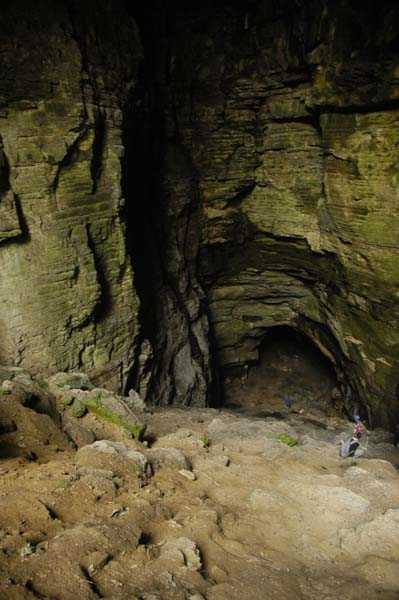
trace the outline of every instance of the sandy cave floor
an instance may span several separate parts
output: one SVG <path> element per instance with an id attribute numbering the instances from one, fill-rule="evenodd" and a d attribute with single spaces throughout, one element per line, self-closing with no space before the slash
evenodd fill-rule
<path id="1" fill-rule="evenodd" d="M 0 527 L 0 599 L 93 600 L 100 598 L 127 600 L 319 599 L 399 599 L 399 450 L 392 445 L 389 435 L 379 430 L 370 434 L 364 457 L 344 459 L 339 458 L 339 440 L 352 429 L 348 421 L 306 409 L 301 415 L 282 406 L 277 417 L 254 418 L 232 410 L 200 409 L 163 409 L 147 413 L 147 441 L 144 445 L 132 440 L 117 427 L 89 414 L 78 420 L 83 435 L 86 430 L 97 440 L 110 440 L 75 449 L 47 415 L 37 413 L 8 395 L 1 398 Z M 278 439 L 284 432 L 298 442 L 292 448 Z"/>

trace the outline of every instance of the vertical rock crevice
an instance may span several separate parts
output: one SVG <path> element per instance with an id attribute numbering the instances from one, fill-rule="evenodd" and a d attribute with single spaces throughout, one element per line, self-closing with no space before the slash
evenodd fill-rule
<path id="1" fill-rule="evenodd" d="M 132 372 L 130 384 L 138 390 L 142 376 L 147 381 L 146 390 L 148 400 L 157 404 L 205 405 L 210 402 L 213 391 L 212 384 L 213 378 L 209 346 L 209 327 L 205 295 L 198 280 L 197 265 L 200 232 L 198 191 L 195 170 L 179 136 L 176 121 L 168 119 L 168 93 L 164 86 L 167 78 L 167 65 L 170 58 L 170 15 L 165 6 L 161 11 L 135 12 L 134 16 L 139 26 L 144 49 L 144 61 L 141 73 L 141 83 L 131 101 L 131 113 L 125 122 L 126 173 L 125 192 L 128 201 L 125 209 L 130 250 L 135 266 L 135 285 L 141 301 L 140 312 L 140 341 L 143 345 L 143 354 L 137 356 L 137 366 Z M 140 219 L 137 212 L 137 202 L 140 202 Z"/>
<path id="2" fill-rule="evenodd" d="M 10 176 L 10 167 L 9 162 L 4 150 L 2 139 L 0 135 L 0 243 L 9 240 L 17 238 L 21 241 L 21 237 L 24 233 L 23 228 L 24 220 L 18 200 L 11 187 Z M 25 233 L 29 235 L 24 227 Z"/>

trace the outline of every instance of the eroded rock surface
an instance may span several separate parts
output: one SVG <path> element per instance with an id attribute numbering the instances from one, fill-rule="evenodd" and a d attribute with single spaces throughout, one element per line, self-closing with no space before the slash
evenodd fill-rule
<path id="1" fill-rule="evenodd" d="M 124 14 L 117 5 L 108 8 L 104 2 L 98 12 L 91 3 L 75 10 L 72 3 L 53 4 L 42 0 L 31 10 L 23 2 L 6 8 L 1 15 L 2 34 L 1 47 L 5 74 L 0 81 L 1 122 L 0 127 L 0 241 L 7 240 L 0 247 L 0 357 L 3 362 L 22 365 L 37 373 L 84 368 L 115 387 L 122 387 L 133 360 L 138 304 L 133 284 L 131 262 L 127 254 L 122 213 L 125 200 L 122 185 L 123 157 L 122 126 L 127 97 L 135 82 L 141 47 L 135 23 Z M 119 46 L 112 46 L 117 38 Z"/>
<path id="2" fill-rule="evenodd" d="M 188 273 L 194 270 L 209 303 L 209 312 L 216 341 L 218 366 L 227 368 L 242 367 L 256 360 L 265 331 L 274 326 L 288 325 L 308 335 L 335 364 L 339 376 L 353 398 L 368 406 L 372 423 L 387 425 L 398 420 L 398 234 L 399 229 L 396 131 L 398 120 L 397 25 L 398 9 L 390 3 L 356 6 L 348 2 L 298 2 L 295 11 L 290 1 L 267 3 L 222 3 L 215 9 L 187 7 L 183 10 L 170 8 L 168 21 L 160 28 L 158 14 L 145 13 L 163 32 L 163 44 L 155 44 L 151 32 L 145 30 L 152 53 L 151 68 L 158 67 L 160 80 L 152 89 L 153 101 L 162 117 L 155 122 L 165 130 L 160 192 L 168 207 L 161 227 L 177 230 L 171 241 L 166 234 L 159 242 L 174 258 L 164 266 L 172 282 L 178 276 L 182 288 L 186 284 L 180 265 L 184 257 Z M 179 237 L 180 223 L 187 235 Z"/>
<path id="3" fill-rule="evenodd" d="M 156 404 L 204 405 L 221 397 L 217 371 L 245 367 L 257 359 L 264 334 L 274 326 L 289 326 L 306 334 L 334 364 L 349 409 L 359 402 L 373 424 L 393 427 L 398 421 L 398 203 L 396 130 L 398 122 L 397 7 L 387 2 L 375 9 L 370 3 L 354 8 L 350 2 L 297 2 L 295 10 L 290 2 L 221 2 L 215 10 L 206 4 L 182 9 L 173 1 L 161 10 L 158 1 L 129 7 L 124 2 L 52 2 L 40 0 L 33 12 L 20 3 L 3 10 L 1 47 L 5 73 L 0 82 L 0 361 L 24 366 L 37 373 L 85 369 L 99 385 L 123 391 L 131 387 Z"/>
<path id="4" fill-rule="evenodd" d="M 126 430 L 89 413 L 74 420 L 82 427 L 93 431 L 97 439 L 76 450 L 48 416 L 24 405 L 13 390 L 2 395 L 0 406 L 0 598 L 19 600 L 36 598 L 66 600 L 120 599 L 205 600 L 303 599 L 394 600 L 399 592 L 399 538 L 398 533 L 399 451 L 382 431 L 370 432 L 361 458 L 340 459 L 339 440 L 348 436 L 351 426 L 341 419 L 283 409 L 280 418 L 269 417 L 261 419 L 213 409 L 159 409 L 145 414 L 148 436 L 142 443 L 132 439 Z"/>

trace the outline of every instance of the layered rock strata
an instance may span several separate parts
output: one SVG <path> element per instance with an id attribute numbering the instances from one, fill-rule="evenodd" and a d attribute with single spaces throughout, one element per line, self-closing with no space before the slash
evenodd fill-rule
<path id="1" fill-rule="evenodd" d="M 115 387 L 123 385 L 133 361 L 137 323 L 138 300 L 134 289 L 131 261 L 126 251 L 123 207 L 125 200 L 121 183 L 123 164 L 122 128 L 127 97 L 135 83 L 141 48 L 135 24 L 114 2 L 112 7 L 104 2 L 96 11 L 93 2 L 80 9 L 72 3 L 53 3 L 43 0 L 36 3 L 34 12 L 26 3 L 17 3 L 3 12 L 1 50 L 4 69 L 0 85 L 1 116 L 0 123 L 1 146 L 0 231 L 0 361 L 23 365 L 35 372 L 76 369 L 83 365 L 100 379 Z"/>
<path id="2" fill-rule="evenodd" d="M 0 161 L 0 362 L 21 365 L 37 373 L 84 369 L 99 384 L 121 389 L 133 387 L 155 403 L 201 404 L 218 401 L 215 372 L 255 364 L 266 332 L 273 326 L 289 326 L 307 335 L 334 364 L 350 410 L 359 403 L 372 423 L 391 426 L 398 422 L 398 349 L 399 345 L 398 198 L 396 129 L 398 118 L 398 7 L 388 2 L 378 7 L 325 0 L 310 2 L 225 2 L 215 7 L 205 2 L 199 8 L 158 1 L 128 8 L 123 2 L 56 3 L 40 0 L 33 12 L 22 1 L 3 11 L 1 45 L 4 73 L 1 80 Z"/>
<path id="3" fill-rule="evenodd" d="M 201 233 L 200 279 L 208 299 L 219 364 L 227 369 L 256 362 L 264 334 L 271 326 L 288 325 L 308 335 L 332 361 L 343 384 L 349 411 L 357 401 L 368 409 L 370 422 L 388 424 L 398 420 L 398 359 L 399 229 L 396 131 L 399 115 L 397 55 L 397 8 L 388 3 L 376 10 L 369 5 L 355 9 L 347 2 L 297 2 L 295 12 L 291 3 L 248 3 L 237 8 L 232 4 L 213 10 L 175 12 L 169 20 L 168 62 L 162 88 L 167 135 L 166 147 L 175 154 L 174 171 L 179 170 L 178 156 L 184 156 L 196 185 L 191 214 Z M 178 215 L 179 201 L 170 196 L 169 209 Z"/>

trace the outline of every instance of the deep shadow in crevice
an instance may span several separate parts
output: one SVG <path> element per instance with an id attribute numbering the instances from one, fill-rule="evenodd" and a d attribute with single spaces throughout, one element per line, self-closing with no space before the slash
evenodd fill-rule
<path id="1" fill-rule="evenodd" d="M 209 393 L 209 407 L 214 408 L 221 408 L 225 403 L 225 389 L 223 383 L 222 369 L 220 363 L 219 355 L 214 327 L 211 319 L 209 319 L 209 336 L 208 334 L 211 366 L 213 377 L 212 386 Z"/>
<path id="2" fill-rule="evenodd" d="M 100 289 L 100 296 L 96 305 L 90 318 L 94 318 L 94 322 L 99 322 L 105 319 L 112 312 L 112 301 L 111 288 L 108 280 L 104 261 L 97 251 L 95 241 L 91 232 L 90 225 L 86 223 L 87 244 L 92 256 L 96 272 L 97 279 Z"/>
<path id="3" fill-rule="evenodd" d="M 0 449 L 0 459 L 6 459 L 20 457 L 24 455 L 23 451 L 19 445 L 16 442 L 1 440 Z"/>
<path id="4" fill-rule="evenodd" d="M 1 242 L 1 246 L 3 247 L 8 244 L 24 244 L 30 241 L 30 232 L 25 217 L 23 213 L 20 199 L 18 195 L 13 192 L 10 179 L 11 177 L 9 161 L 3 149 L 1 135 L 0 138 L 0 204 L 3 197 L 10 193 L 12 194 L 15 211 L 20 231 L 13 236 L 7 239 L 3 239 Z"/>
<path id="5" fill-rule="evenodd" d="M 124 218 L 127 224 L 127 244 L 133 267 L 135 288 L 140 299 L 139 316 L 140 331 L 136 341 L 137 354 L 125 390 L 140 388 L 140 347 L 145 340 L 149 340 L 155 358 L 152 362 L 146 399 L 157 404 L 167 404 L 175 401 L 183 405 L 204 401 L 215 395 L 209 369 L 207 352 L 203 351 L 194 330 L 195 321 L 188 305 L 190 294 L 183 289 L 182 281 L 198 300 L 200 317 L 207 314 L 206 299 L 196 289 L 198 278 L 195 250 L 198 242 L 198 208 L 199 202 L 195 170 L 179 136 L 178 120 L 173 113 L 176 108 L 172 102 L 172 110 L 168 112 L 165 108 L 170 100 L 168 86 L 162 78 L 169 70 L 173 30 L 171 13 L 166 4 L 160 3 L 157 10 L 150 6 L 132 9 L 132 13 L 139 27 L 144 51 L 144 58 L 136 85 L 124 114 L 123 124 L 125 155 L 123 166 L 123 189 L 126 202 Z M 175 206 L 173 183 L 168 179 L 174 175 L 167 166 L 169 160 L 178 171 L 187 192 L 184 196 L 185 207 Z M 188 384 L 177 377 L 175 360 L 180 351 L 185 352 L 193 367 Z M 175 124 L 167 126 L 167 119 L 173 119 Z"/>
<path id="6" fill-rule="evenodd" d="M 160 267 L 160 252 L 156 230 L 156 217 L 161 209 L 159 205 L 159 186 L 161 131 L 161 117 L 153 105 L 151 89 L 153 82 L 149 80 L 148 72 L 151 67 L 151 56 L 145 52 L 146 58 L 138 74 L 138 82 L 124 111 L 123 128 L 123 142 L 125 153 L 122 165 L 122 182 L 123 194 L 126 200 L 123 216 L 126 223 L 127 235 L 127 248 L 132 264 L 134 276 L 134 285 L 140 301 L 138 317 L 140 328 L 137 340 L 137 354 L 146 338 L 154 348 L 157 334 L 156 308 L 162 284 L 162 275 Z M 133 368 L 127 379 L 126 390 L 137 389 L 139 373 L 139 355 L 135 357 Z"/>

